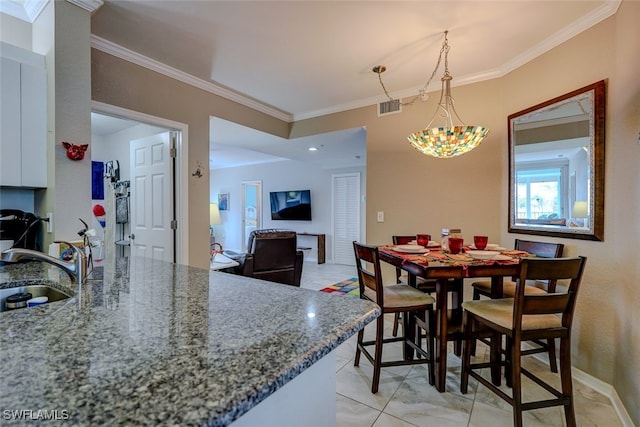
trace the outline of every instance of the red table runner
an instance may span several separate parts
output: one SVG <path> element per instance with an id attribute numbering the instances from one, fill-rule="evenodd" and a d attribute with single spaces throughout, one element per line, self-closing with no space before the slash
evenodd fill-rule
<path id="1" fill-rule="evenodd" d="M 532 256 L 525 251 L 507 250 L 499 253 L 508 256 L 512 259 L 506 260 L 482 260 L 473 258 L 464 253 L 456 254 L 446 253 L 441 250 L 429 250 L 429 252 L 424 254 L 419 254 L 396 251 L 393 245 L 386 245 L 379 248 L 381 251 L 385 251 L 395 256 L 403 258 L 403 262 L 409 261 L 421 265 L 428 266 L 430 262 L 436 262 L 461 267 L 465 270 L 470 265 L 505 265 L 518 264 L 521 257 Z M 467 247 L 465 250 L 469 250 Z"/>

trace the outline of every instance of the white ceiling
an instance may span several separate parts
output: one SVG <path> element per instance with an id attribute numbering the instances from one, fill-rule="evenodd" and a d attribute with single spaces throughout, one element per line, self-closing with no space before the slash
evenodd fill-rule
<path id="1" fill-rule="evenodd" d="M 457 0 L 443 1 L 259 1 L 169 0 L 141 1 L 106 0 L 92 18 L 93 42 L 140 56 L 142 62 L 160 63 L 239 98 L 247 105 L 260 105 L 277 117 L 292 121 L 377 103 L 386 100 L 372 67 L 382 64 L 388 68 L 383 77 L 387 89 L 394 98 L 413 96 L 425 85 L 435 66 L 442 43 L 443 31 L 449 30 L 449 66 L 454 86 L 500 77 L 615 13 L 620 0 L 555 1 L 541 0 L 502 1 Z M 223 147 L 249 148 L 247 144 L 274 137 L 263 134 L 244 135 L 245 130 L 228 123 L 213 122 L 211 126 L 220 128 L 213 136 L 219 156 L 223 154 Z M 276 156 L 288 155 L 295 145 L 271 141 Z M 441 67 L 428 90 L 440 90 Z"/>
<path id="2" fill-rule="evenodd" d="M 211 139 L 209 161 L 209 169 L 216 169 L 277 162 L 287 160 L 294 160 L 314 164 L 326 169 L 353 167 L 363 167 L 366 163 L 366 135 L 363 127 L 293 139 L 285 139 L 217 118 L 211 118 L 210 123 Z M 138 122 L 94 112 L 91 116 L 91 130 L 93 135 L 104 136 L 111 135 L 139 124 Z M 310 152 L 311 146 L 317 149 Z"/>
<path id="3" fill-rule="evenodd" d="M 500 1 L 264 1 L 163 0 L 147 1 L 106 0 L 92 18 L 92 34 L 207 82 L 211 82 L 291 115 L 295 120 L 364 105 L 371 105 L 385 99 L 372 68 L 380 63 L 386 66 L 385 83 L 393 98 L 414 95 L 423 87 L 436 64 L 444 30 L 449 30 L 449 65 L 454 85 L 498 77 L 545 52 L 614 13 L 620 0 L 553 1 L 545 0 Z M 430 90 L 438 90 L 440 73 Z"/>
<path id="4" fill-rule="evenodd" d="M 91 113 L 91 133 L 100 136 L 107 136 L 132 127 L 138 124 L 137 122 L 123 119 L 101 114 Z"/>
<path id="5" fill-rule="evenodd" d="M 366 162 L 366 133 L 364 128 L 357 128 L 294 139 L 285 139 L 264 133 L 222 119 L 212 118 L 211 123 L 211 139 L 216 142 L 210 146 L 210 165 L 212 169 L 227 167 L 265 163 L 289 159 L 317 165 L 321 167 L 334 169 L 347 167 L 364 166 Z M 311 152 L 309 148 L 316 148 Z"/>

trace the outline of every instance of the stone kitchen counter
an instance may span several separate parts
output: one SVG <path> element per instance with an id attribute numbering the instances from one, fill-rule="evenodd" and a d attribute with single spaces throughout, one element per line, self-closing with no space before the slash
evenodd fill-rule
<path id="1" fill-rule="evenodd" d="M 64 301 L 0 313 L 0 408 L 3 425 L 25 425 L 46 417 L 57 419 L 56 425 L 229 425 L 316 363 L 380 314 L 379 306 L 354 298 L 342 297 L 228 274 L 146 259 L 119 258 L 94 270 L 89 280 L 78 293 L 70 284 L 69 279 L 55 267 L 39 262 L 0 266 L 0 288 L 12 287 L 26 280 L 33 283 L 44 280 L 72 292 L 75 296 Z"/>

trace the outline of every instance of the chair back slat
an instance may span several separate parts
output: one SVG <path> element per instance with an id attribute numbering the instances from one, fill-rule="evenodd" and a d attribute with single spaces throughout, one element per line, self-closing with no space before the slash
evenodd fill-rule
<path id="1" fill-rule="evenodd" d="M 581 266 L 580 262 L 571 262 L 571 257 L 561 262 L 554 262 L 554 260 L 535 260 L 538 262 L 528 262 L 526 268 L 526 280 L 553 280 L 572 279 L 578 276 Z"/>
<path id="2" fill-rule="evenodd" d="M 409 242 L 413 241 L 416 239 L 416 235 L 393 235 L 392 237 L 392 241 L 394 245 L 398 245 L 409 244 Z"/>
<path id="3" fill-rule="evenodd" d="M 564 244 L 557 243 L 543 242 L 531 241 L 516 239 L 515 242 L 515 249 L 525 251 L 538 257 L 543 258 L 558 258 L 563 256 Z"/>
<path id="4" fill-rule="evenodd" d="M 541 258 L 558 258 L 563 256 L 564 244 L 556 243 L 532 241 L 516 239 L 514 248 L 517 250 L 522 250 Z M 546 290 L 551 293 L 555 292 L 557 283 L 557 280 L 552 279 L 550 280 L 537 280 L 540 282 L 546 283 Z M 514 282 L 518 277 L 514 277 Z"/>
<path id="5" fill-rule="evenodd" d="M 569 328 L 573 317 L 573 312 L 587 257 L 574 257 L 572 258 L 523 258 L 520 263 L 520 274 L 516 283 L 513 316 L 513 325 L 516 330 L 521 329 L 522 316 L 526 314 L 562 314 L 562 325 Z M 525 288 L 527 280 L 570 280 L 567 293 L 525 294 Z"/>
<path id="6" fill-rule="evenodd" d="M 565 293 L 558 293 L 556 294 L 546 294 L 548 295 L 541 294 L 525 295 L 523 303 L 523 314 L 548 314 L 563 313 L 565 310 L 569 301 L 569 294 Z"/>
<path id="7" fill-rule="evenodd" d="M 361 299 L 369 299 L 377 303 L 382 306 L 384 302 L 383 297 L 382 278 L 379 258 L 378 247 L 365 245 L 354 241 L 353 243 L 359 282 L 360 294 Z M 367 292 L 367 288 L 374 292 Z"/>

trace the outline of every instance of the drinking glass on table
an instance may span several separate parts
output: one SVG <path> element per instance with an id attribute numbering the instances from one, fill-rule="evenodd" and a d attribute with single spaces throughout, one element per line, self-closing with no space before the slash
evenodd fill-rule
<path id="1" fill-rule="evenodd" d="M 479 250 L 483 250 L 486 248 L 488 241 L 488 236 L 476 235 L 474 237 L 474 244 L 475 248 Z"/>
<path id="2" fill-rule="evenodd" d="M 463 242 L 464 242 L 463 238 L 453 237 L 449 237 L 448 240 L 449 251 L 453 254 L 457 254 L 461 252 L 463 246 Z"/>
<path id="3" fill-rule="evenodd" d="M 426 247 L 428 246 L 430 239 L 431 241 L 431 236 L 428 234 L 417 234 L 416 237 L 416 243 L 421 246 Z"/>

